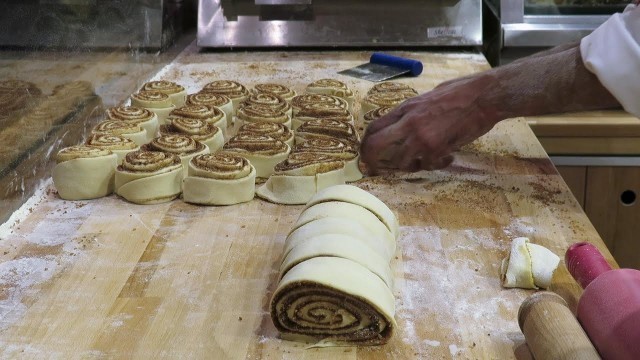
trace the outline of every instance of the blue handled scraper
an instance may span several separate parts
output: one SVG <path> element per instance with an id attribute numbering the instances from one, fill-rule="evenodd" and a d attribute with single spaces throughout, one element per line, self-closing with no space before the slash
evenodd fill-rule
<path id="1" fill-rule="evenodd" d="M 337 73 L 374 82 L 379 82 L 407 74 L 413 76 L 417 76 L 421 74 L 423 69 L 423 64 L 419 61 L 381 53 L 373 53 L 369 63 L 363 64 L 353 68 L 340 71 Z"/>

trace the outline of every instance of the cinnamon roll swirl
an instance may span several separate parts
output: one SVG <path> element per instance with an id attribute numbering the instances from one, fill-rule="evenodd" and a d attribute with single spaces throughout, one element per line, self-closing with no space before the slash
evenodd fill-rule
<path id="1" fill-rule="evenodd" d="M 179 196 L 181 192 L 181 184 L 183 177 L 183 168 L 180 159 L 177 155 L 164 152 L 154 151 L 136 151 L 128 154 L 121 165 L 117 167 L 115 177 L 115 185 L 116 193 L 128 201 L 138 204 L 155 204 L 169 201 Z"/>
<path id="2" fill-rule="evenodd" d="M 273 83 L 262 83 L 260 84 L 256 84 L 253 89 L 253 94 L 260 93 L 269 93 L 277 95 L 288 101 L 290 101 L 295 95 L 296 97 L 296 92 L 288 87 L 284 85 Z"/>
<path id="3" fill-rule="evenodd" d="M 0 80 L 0 93 L 11 93 L 15 94 L 20 93 L 33 96 L 37 96 L 42 95 L 41 90 L 34 83 L 26 81 L 15 79 L 9 79 L 5 80 Z"/>
<path id="4" fill-rule="evenodd" d="M 256 193 L 259 197 L 272 202 L 282 204 L 305 204 L 316 193 L 320 190 L 333 185 L 340 184 L 344 184 L 344 162 L 333 157 L 314 153 L 294 153 L 292 152 L 286 160 L 279 163 L 275 166 L 274 173 L 264 184 L 257 188 Z"/>
<path id="5" fill-rule="evenodd" d="M 388 107 L 394 107 L 398 105 L 408 99 L 415 96 L 407 93 L 397 92 L 379 92 L 366 95 L 361 104 L 362 106 L 362 113 L 364 114 L 379 107 L 387 106 Z"/>
<path id="6" fill-rule="evenodd" d="M 220 94 L 211 93 L 203 92 L 189 95 L 187 97 L 186 105 L 205 105 L 211 107 L 215 107 L 221 110 L 225 115 L 227 126 L 231 125 L 235 114 L 233 109 L 233 105 L 231 99 L 224 95 Z"/>
<path id="7" fill-rule="evenodd" d="M 382 107 L 376 108 L 367 112 L 363 115 L 363 119 L 365 127 L 369 125 L 372 121 L 376 120 L 381 117 L 387 114 L 392 110 L 395 108 L 391 106 L 384 106 Z"/>
<path id="8" fill-rule="evenodd" d="M 241 108 L 245 106 L 252 105 L 256 105 L 268 107 L 274 109 L 274 110 L 283 112 L 290 116 L 292 115 L 292 110 L 290 104 L 285 100 L 281 97 L 277 95 L 269 93 L 257 93 L 249 96 L 240 106 Z"/>
<path id="9" fill-rule="evenodd" d="M 160 92 L 168 95 L 172 103 L 175 107 L 179 107 L 184 106 L 186 99 L 187 92 L 184 87 L 174 82 L 162 80 L 158 81 L 154 81 L 148 82 L 144 84 L 141 90 L 148 91 Z"/>
<path id="10" fill-rule="evenodd" d="M 186 135 L 176 134 L 171 134 L 169 135 L 165 135 L 155 138 L 149 143 L 142 146 L 140 150 L 147 151 L 159 151 L 176 155 L 178 156 L 184 168 L 184 175 L 186 176 L 188 168 L 188 164 L 191 159 L 197 155 L 202 154 L 209 153 L 209 148 L 205 145 Z"/>
<path id="11" fill-rule="evenodd" d="M 266 178 L 273 174 L 275 165 L 286 159 L 290 152 L 290 147 L 286 144 L 269 136 L 250 133 L 243 133 L 230 138 L 228 142 L 223 147 L 223 151 L 227 153 L 243 157 L 249 160 L 256 170 L 256 176 L 259 178 Z"/>
<path id="12" fill-rule="evenodd" d="M 210 152 L 214 152 L 220 149 L 224 143 L 224 137 L 221 129 L 201 119 L 175 118 L 169 124 L 160 126 L 160 136 L 180 134 L 186 135 L 208 147 Z"/>
<path id="13" fill-rule="evenodd" d="M 94 88 L 91 82 L 85 81 L 74 81 L 58 85 L 54 88 L 52 92 L 52 96 L 58 98 L 82 98 L 91 96 L 95 94 Z"/>
<path id="14" fill-rule="evenodd" d="M 183 107 L 178 108 L 171 112 L 165 124 L 172 123 L 176 118 L 201 119 L 221 129 L 225 138 L 226 136 L 227 120 L 225 114 L 218 108 L 205 105 L 188 105 Z"/>
<path id="15" fill-rule="evenodd" d="M 247 104 L 240 107 L 237 112 L 237 118 L 242 124 L 253 123 L 263 123 L 261 122 L 281 124 L 289 128 L 291 127 L 291 119 L 289 115 L 283 111 L 268 106 L 255 104 Z"/>
<path id="16" fill-rule="evenodd" d="M 175 104 L 174 106 L 168 94 L 156 91 L 147 91 L 143 90 L 131 95 L 131 106 L 144 108 L 156 114 L 160 124 L 164 124 L 169 113 L 175 109 Z"/>
<path id="17" fill-rule="evenodd" d="M 348 110 L 349 108 L 347 101 L 341 98 L 329 95 L 317 94 L 304 94 L 302 95 L 298 95 L 292 98 L 291 102 L 292 110 L 292 115 L 296 116 L 299 110 L 303 108 L 311 106 L 322 107 L 329 109 L 335 109 L 339 108 L 343 109 Z"/>
<path id="18" fill-rule="evenodd" d="M 294 133 L 290 129 L 285 126 L 281 124 L 265 122 L 257 122 L 253 123 L 249 122 L 239 127 L 237 134 L 244 134 L 249 133 L 253 134 L 269 136 L 275 139 L 283 142 L 293 148 L 294 142 Z"/>
<path id="19" fill-rule="evenodd" d="M 317 94 L 322 94 L 335 96 L 346 100 L 349 106 L 348 109 L 353 111 L 353 104 L 355 99 L 354 94 L 348 87 L 345 83 L 335 79 L 321 79 L 310 83 L 312 84 L 307 85 L 306 90 L 308 93 Z"/>
<path id="20" fill-rule="evenodd" d="M 114 179 L 115 169 L 117 165 L 117 157 L 112 151 L 84 145 L 79 145 L 62 149 L 58 153 L 56 159 L 57 163 L 52 172 L 52 179 L 60 197 L 66 200 L 81 200 L 98 198 L 111 194 L 114 188 Z"/>
<path id="21" fill-rule="evenodd" d="M 157 115 L 153 112 L 145 108 L 130 106 L 122 106 L 118 107 L 114 107 L 107 109 L 106 114 L 108 119 L 111 120 L 123 121 L 137 124 L 146 130 L 147 134 L 148 140 L 152 139 L 158 131 L 159 124 Z"/>
<path id="22" fill-rule="evenodd" d="M 354 123 L 354 118 L 350 111 L 342 108 L 335 108 L 331 105 L 319 104 L 310 104 L 298 110 L 297 114 L 292 118 L 292 126 L 295 131 L 303 124 L 308 121 L 316 119 L 328 119 L 340 121 L 352 124 Z"/>
<path id="23" fill-rule="evenodd" d="M 211 82 L 207 84 L 202 88 L 201 92 L 220 94 L 229 97 L 232 101 L 235 114 L 240 104 L 245 101 L 248 96 L 249 96 L 249 92 L 245 86 L 237 82 L 229 80 L 216 80 L 218 81 Z"/>
<path id="24" fill-rule="evenodd" d="M 390 289 L 381 278 L 359 263 L 348 259 L 330 256 L 320 256 L 303 261 L 294 266 L 282 277 L 272 298 L 270 310 L 273 323 L 283 338 L 298 341 L 317 342 L 322 340 L 329 343 L 363 345 L 378 345 L 386 343 L 391 337 L 397 325 L 394 318 L 395 310 L 395 299 Z"/>
<path id="25" fill-rule="evenodd" d="M 183 180 L 183 199 L 187 202 L 208 205 L 230 205 L 249 201 L 254 198 L 256 170 L 246 158 L 223 152 L 213 154 L 205 154 L 194 157 L 189 164 L 188 176 Z"/>
<path id="26" fill-rule="evenodd" d="M 120 164 L 128 152 L 139 150 L 139 146 L 133 141 L 122 136 L 106 134 L 91 134 L 86 142 L 87 146 L 98 148 L 111 151 L 117 155 L 117 163 Z"/>
<path id="27" fill-rule="evenodd" d="M 298 127 L 295 136 L 295 140 L 296 144 L 301 143 L 308 139 L 317 138 L 336 138 L 349 143 L 356 148 L 359 146 L 360 138 L 358 133 L 353 125 L 349 123 L 337 120 L 329 119 L 313 119 L 307 121 Z"/>
<path id="28" fill-rule="evenodd" d="M 411 87 L 405 84 L 398 82 L 394 82 L 391 81 L 379 83 L 373 86 L 367 93 L 367 95 L 375 93 L 393 92 L 396 93 L 400 92 L 401 93 L 406 93 L 410 97 L 417 96 L 418 92 Z"/>
<path id="29" fill-rule="evenodd" d="M 145 129 L 144 129 L 135 123 L 115 120 L 107 120 L 98 124 L 93 128 L 92 133 L 102 135 L 120 135 L 135 142 L 138 146 L 142 145 L 148 141 L 148 137 Z"/>
<path id="30" fill-rule="evenodd" d="M 336 138 L 311 138 L 295 146 L 292 153 L 313 153 L 327 156 L 344 161 L 344 173 L 345 181 L 350 182 L 360 180 L 363 176 L 358 166 L 360 157 L 357 148 L 347 142 L 341 140 Z"/>

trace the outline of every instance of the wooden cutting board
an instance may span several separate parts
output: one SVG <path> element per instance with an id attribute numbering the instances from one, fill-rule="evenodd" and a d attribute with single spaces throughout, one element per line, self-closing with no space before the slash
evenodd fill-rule
<path id="1" fill-rule="evenodd" d="M 531 291 L 500 288 L 499 263 L 508 253 L 511 238 L 527 236 L 562 256 L 571 242 L 591 241 L 612 258 L 523 119 L 505 121 L 457 155 L 455 163 L 446 170 L 368 178 L 355 184 L 384 200 L 397 214 L 402 225 L 396 255 L 391 264 L 395 275 L 397 333 L 386 346 L 306 349 L 306 345 L 280 340 L 268 314 L 270 296 L 274 290 L 284 238 L 303 207 L 277 205 L 258 200 L 230 207 L 199 207 L 178 201 L 148 206 L 132 205 L 115 196 L 92 201 L 70 202 L 59 199 L 50 183 L 24 210 L 23 220 L 0 235 L 0 357 L 37 358 L 209 358 L 213 359 L 262 358 L 305 359 L 522 358 L 528 355 L 516 318 L 519 305 Z M 366 62 L 368 52 L 283 53 L 199 53 L 193 46 L 155 77 L 181 82 L 191 93 L 213 79 L 235 79 L 249 86 L 263 81 L 282 82 L 301 92 L 310 81 L 328 76 L 346 81 L 360 99 L 372 83 L 339 76 L 334 72 Z M 489 68 L 482 56 L 467 54 L 438 54 L 422 52 L 395 54 L 421 59 L 426 70 L 418 79 L 401 79 L 423 93 L 442 81 Z M 574 306 L 579 290 L 562 264 L 553 285 Z"/>

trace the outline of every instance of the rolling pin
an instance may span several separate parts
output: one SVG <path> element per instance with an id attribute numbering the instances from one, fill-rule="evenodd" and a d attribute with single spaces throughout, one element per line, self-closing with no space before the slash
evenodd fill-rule
<path id="1" fill-rule="evenodd" d="M 565 260 L 568 270 L 584 290 L 577 307 L 577 317 L 601 356 L 605 359 L 640 359 L 640 271 L 631 269 L 621 269 L 613 270 L 595 246 L 585 242 L 572 245 L 565 254 Z"/>
<path id="2" fill-rule="evenodd" d="M 525 337 L 529 349 L 536 360 L 595 360 L 600 358 L 593 345 L 562 297 L 552 292 L 544 291 L 535 293 L 526 299 L 520 307 L 518 314 L 518 323 Z"/>

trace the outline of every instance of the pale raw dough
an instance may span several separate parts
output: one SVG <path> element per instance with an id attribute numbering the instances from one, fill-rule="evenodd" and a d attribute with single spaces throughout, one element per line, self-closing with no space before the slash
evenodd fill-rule
<path id="1" fill-rule="evenodd" d="M 109 150 L 109 154 L 105 156 L 85 158 L 78 158 L 58 163 L 54 168 L 52 174 L 54 184 L 61 198 L 68 200 L 81 200 L 99 198 L 111 194 L 114 189 L 114 180 L 115 170 L 117 163 L 117 156 Z"/>
<path id="2" fill-rule="evenodd" d="M 202 141 L 201 142 L 208 148 L 210 153 L 214 153 L 221 149 L 225 142 L 224 131 L 222 128 L 218 128 L 221 130 L 215 133 L 214 136 L 206 140 Z"/>
<path id="3" fill-rule="evenodd" d="M 308 208 L 302 212 L 293 227 L 290 233 L 309 222 L 324 218 L 330 217 L 346 219 L 362 225 L 373 233 L 376 238 L 386 239 L 388 257 L 384 257 L 386 261 L 389 261 L 396 248 L 396 242 L 394 236 L 382 222 L 370 211 L 358 205 L 345 202 L 332 201 L 317 204 Z"/>
<path id="4" fill-rule="evenodd" d="M 380 219 L 397 239 L 399 231 L 399 226 L 398 221 L 394 213 L 379 199 L 366 191 L 351 185 L 336 185 L 318 192 L 307 204 L 305 209 L 320 203 L 330 201 L 343 201 L 361 206 L 369 210 Z"/>
<path id="5" fill-rule="evenodd" d="M 301 242 L 309 238 L 320 235 L 329 234 L 339 234 L 346 235 L 357 238 L 370 247 L 384 259 L 388 262 L 392 257 L 394 253 L 393 249 L 390 245 L 389 240 L 376 231 L 373 227 L 369 227 L 349 219 L 338 217 L 325 217 L 307 223 L 292 231 L 286 238 L 283 255 L 287 256 L 290 250 Z"/>
<path id="6" fill-rule="evenodd" d="M 181 192 L 181 185 L 183 177 L 183 169 L 182 165 L 175 165 L 170 170 L 162 169 L 154 173 L 140 172 L 129 172 L 116 169 L 115 182 L 116 193 L 127 200 L 137 204 L 155 204 L 169 201 L 179 196 Z"/>
<path id="7" fill-rule="evenodd" d="M 189 163 L 189 175 L 183 180 L 183 198 L 185 202 L 208 205 L 231 205 L 249 201 L 253 199 L 255 192 L 255 183 L 256 173 L 255 169 L 252 165 L 250 175 L 237 179 L 217 179 L 192 176 L 194 171 L 193 166 Z"/>
<path id="8" fill-rule="evenodd" d="M 267 181 L 256 190 L 256 195 L 272 202 L 280 204 L 304 204 L 312 198 L 320 190 L 339 184 L 344 184 L 345 180 L 344 168 L 306 176 L 283 174 L 274 174 L 269 177 Z"/>
<path id="9" fill-rule="evenodd" d="M 529 243 L 529 239 L 524 237 L 520 237 L 513 240 L 510 255 L 502 261 L 501 272 L 504 287 L 515 287 L 528 289 L 543 288 L 548 288 L 551 282 L 552 276 L 560 261 L 559 257 L 543 246 Z"/>
<path id="10" fill-rule="evenodd" d="M 160 125 L 158 124 L 165 124 L 167 118 L 172 111 L 176 109 L 175 105 L 171 104 L 169 107 L 161 108 L 156 108 L 146 107 L 144 108 L 156 114 L 157 118 L 158 126 Z"/>
<path id="11" fill-rule="evenodd" d="M 307 341 L 329 340 L 337 344 L 346 343 L 369 345 L 385 344 L 392 335 L 396 325 L 394 317 L 395 311 L 395 299 L 387 284 L 361 264 L 351 260 L 337 257 L 316 257 L 297 264 L 286 273 L 278 285 L 271 300 L 271 313 L 275 326 L 281 333 L 283 338 Z M 340 323 L 331 323 L 331 327 L 321 318 L 313 315 L 325 308 L 326 315 L 333 319 L 340 320 Z M 343 305 L 343 297 L 350 298 L 351 310 Z M 366 334 L 370 334 L 369 338 L 360 338 Z M 279 320 L 284 318 L 289 319 L 285 323 Z M 321 296 L 323 290 L 327 291 Z"/>
<path id="12" fill-rule="evenodd" d="M 186 89 L 176 93 L 167 94 L 169 97 L 173 105 L 177 108 L 183 107 L 184 106 L 186 101 L 187 93 Z"/>
<path id="13" fill-rule="evenodd" d="M 393 288 L 393 278 L 391 270 L 388 264 L 388 259 L 383 258 L 361 240 L 351 236 L 339 234 L 326 234 L 309 238 L 300 242 L 294 247 L 291 250 L 283 260 L 280 269 L 280 278 L 286 274 L 291 268 L 299 263 L 315 257 L 326 256 L 330 256 L 344 258 L 352 260 L 364 266 L 383 280 L 389 288 Z"/>

